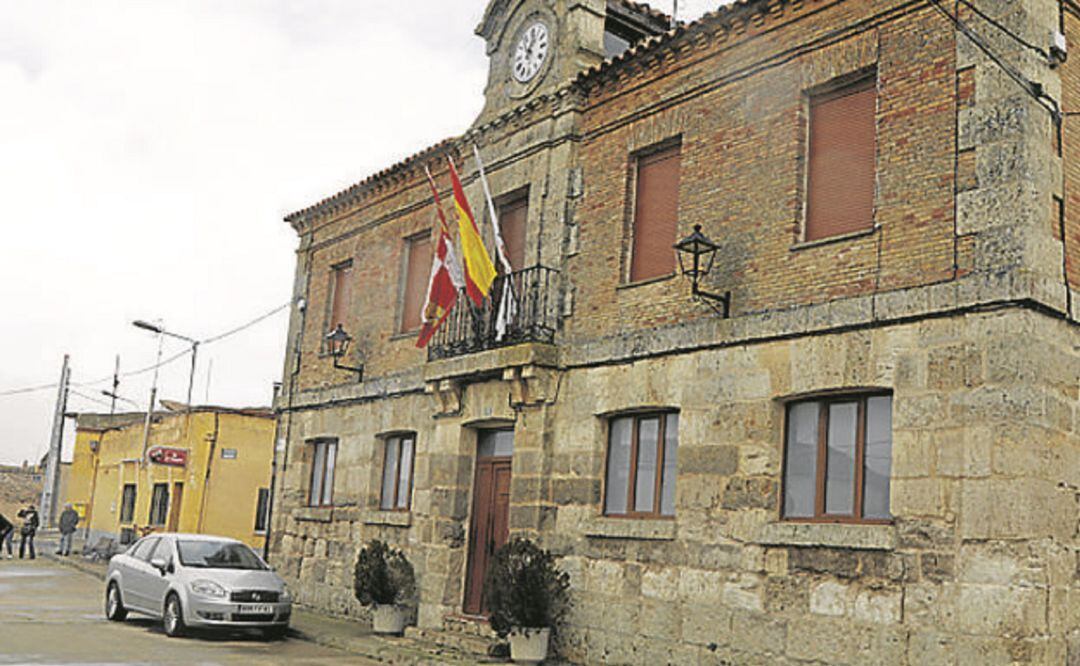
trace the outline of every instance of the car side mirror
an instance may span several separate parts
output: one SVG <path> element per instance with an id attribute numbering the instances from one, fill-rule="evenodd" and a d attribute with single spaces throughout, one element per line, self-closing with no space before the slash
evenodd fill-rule
<path id="1" fill-rule="evenodd" d="M 151 566 L 152 566 L 160 571 L 164 576 L 169 565 L 164 558 L 152 558 L 150 562 Z"/>

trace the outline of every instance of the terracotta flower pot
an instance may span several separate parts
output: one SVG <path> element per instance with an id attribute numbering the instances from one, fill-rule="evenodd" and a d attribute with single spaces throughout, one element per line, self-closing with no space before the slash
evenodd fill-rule
<path id="1" fill-rule="evenodd" d="M 529 664 L 540 664 L 547 658 L 551 628 L 517 628 L 508 635 L 512 661 L 516 663 Z"/>
<path id="2" fill-rule="evenodd" d="M 373 631 L 378 634 L 401 634 L 405 626 L 405 611 L 402 607 L 395 605 L 380 605 L 374 606 L 373 617 Z"/>

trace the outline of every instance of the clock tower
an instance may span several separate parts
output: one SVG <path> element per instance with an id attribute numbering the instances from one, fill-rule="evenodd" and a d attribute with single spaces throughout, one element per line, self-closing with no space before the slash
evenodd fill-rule
<path id="1" fill-rule="evenodd" d="M 476 33 L 487 42 L 487 52 L 490 60 L 489 77 L 485 92 L 486 104 L 477 122 L 482 123 L 539 95 L 560 88 L 580 72 L 617 54 L 639 40 L 669 28 L 667 17 L 640 4 L 621 0 L 491 0 Z"/>

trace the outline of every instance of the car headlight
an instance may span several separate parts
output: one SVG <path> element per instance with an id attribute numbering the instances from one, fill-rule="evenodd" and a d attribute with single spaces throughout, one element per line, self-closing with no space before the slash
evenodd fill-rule
<path id="1" fill-rule="evenodd" d="M 287 602 L 291 601 L 291 593 L 287 585 L 283 585 L 282 591 L 280 595 L 280 602 Z"/>
<path id="2" fill-rule="evenodd" d="M 226 590 L 220 585 L 212 581 L 206 580 L 196 580 L 190 584 L 191 591 L 199 595 L 214 598 L 224 598 L 227 594 Z"/>

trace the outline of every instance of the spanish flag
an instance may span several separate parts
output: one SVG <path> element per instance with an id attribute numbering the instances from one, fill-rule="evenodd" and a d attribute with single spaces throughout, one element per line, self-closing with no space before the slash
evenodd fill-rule
<path id="1" fill-rule="evenodd" d="M 454 197 L 459 220 L 459 233 L 465 269 L 466 292 L 477 307 L 482 306 L 484 298 L 488 295 L 496 275 L 496 269 L 485 247 L 473 214 L 466 198 L 453 159 L 448 157 Z"/>
<path id="2" fill-rule="evenodd" d="M 459 290 L 465 286 L 461 267 L 456 257 L 447 220 L 443 212 L 441 203 L 434 180 L 426 165 L 425 170 L 434 199 L 437 214 L 436 231 L 437 243 L 433 255 L 432 270 L 428 288 L 426 303 L 422 314 L 423 324 L 416 345 L 419 349 L 426 346 L 449 315 L 458 298 Z"/>

